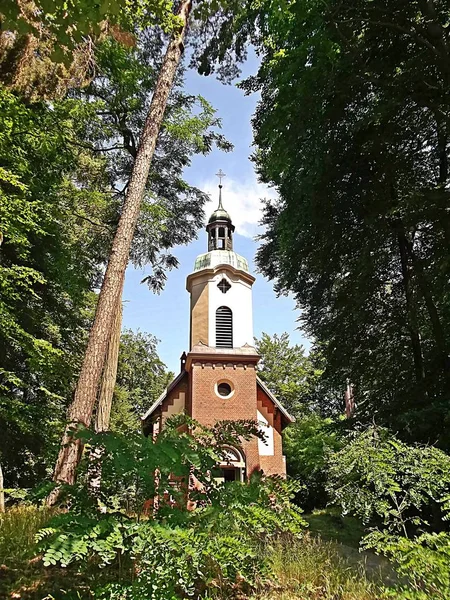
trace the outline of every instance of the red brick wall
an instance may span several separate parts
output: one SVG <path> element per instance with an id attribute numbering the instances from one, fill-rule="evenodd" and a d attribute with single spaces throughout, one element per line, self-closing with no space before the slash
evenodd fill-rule
<path id="1" fill-rule="evenodd" d="M 193 362 L 191 370 L 191 396 L 192 417 L 204 425 L 212 425 L 221 420 L 240 419 L 249 419 L 256 420 L 257 416 L 256 409 L 257 386 L 255 369 L 253 364 L 246 364 L 238 363 L 234 365 L 230 363 L 207 363 Z M 246 457 L 247 476 L 260 467 L 257 438 L 245 441 L 240 446 Z M 229 381 L 234 386 L 234 393 L 232 397 L 227 399 L 217 396 L 214 390 L 215 384 L 223 380 Z"/>
<path id="2" fill-rule="evenodd" d="M 211 425 L 220 420 L 237 419 L 257 419 L 257 408 L 265 416 L 274 428 L 274 456 L 260 456 L 258 449 L 258 439 L 243 442 L 241 448 L 246 456 L 247 472 L 247 477 L 255 470 L 263 469 L 266 474 L 285 474 L 286 470 L 282 454 L 281 423 L 281 415 L 273 403 L 257 385 L 255 368 L 253 364 L 245 364 L 194 362 L 191 369 L 191 392 L 190 405 L 192 417 L 204 425 Z M 225 399 L 217 396 L 214 389 L 216 384 L 223 380 L 231 382 L 234 388 L 234 393 L 231 398 Z"/>

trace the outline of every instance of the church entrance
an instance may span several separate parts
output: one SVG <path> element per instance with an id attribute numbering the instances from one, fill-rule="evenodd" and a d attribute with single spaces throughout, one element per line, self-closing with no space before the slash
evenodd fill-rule
<path id="1" fill-rule="evenodd" d="M 223 454 L 223 459 L 218 465 L 220 472 L 219 476 L 217 479 L 219 482 L 244 481 L 245 475 L 245 459 L 240 451 L 233 447 L 225 447 Z"/>

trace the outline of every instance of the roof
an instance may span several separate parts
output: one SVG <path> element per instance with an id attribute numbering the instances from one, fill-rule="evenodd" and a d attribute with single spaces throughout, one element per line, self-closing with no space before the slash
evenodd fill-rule
<path id="1" fill-rule="evenodd" d="M 213 268 L 222 265 L 229 265 L 238 270 L 249 272 L 249 267 L 247 259 L 233 251 L 227 250 L 214 250 L 201 254 L 195 259 L 194 272 L 209 268 Z"/>
<path id="2" fill-rule="evenodd" d="M 142 421 L 146 421 L 163 402 L 167 396 L 182 380 L 187 375 L 187 371 L 183 371 L 177 375 L 148 410 L 141 418 Z M 257 376 L 256 379 L 258 384 L 280 411 L 286 420 L 291 423 L 295 421 L 295 417 L 291 416 L 273 394 L 263 381 Z M 248 346 L 234 350 L 239 350 L 242 356 L 242 350 L 251 357 L 257 352 L 250 346 Z M 205 346 L 202 344 L 193 347 L 191 351 L 195 353 L 204 351 Z M 230 349 L 219 349 L 215 349 L 217 354 L 221 354 Z M 212 350 L 212 348 L 208 348 L 208 350 Z"/>
<path id="3" fill-rule="evenodd" d="M 218 207 L 212 214 L 209 219 L 208 223 L 210 223 L 221 220 L 225 220 L 230 222 L 231 224 L 231 218 L 228 212 L 221 206 Z"/>
<path id="4" fill-rule="evenodd" d="M 257 376 L 256 378 L 258 384 L 274 403 L 289 423 L 295 422 L 295 417 L 291 416 L 273 394 L 263 381 Z"/>
<path id="5" fill-rule="evenodd" d="M 183 377 L 187 375 L 187 371 L 182 371 L 177 375 L 148 410 L 141 418 L 142 421 L 144 421 L 153 414 L 153 413 L 163 402 L 166 397 L 175 386 L 182 381 Z"/>

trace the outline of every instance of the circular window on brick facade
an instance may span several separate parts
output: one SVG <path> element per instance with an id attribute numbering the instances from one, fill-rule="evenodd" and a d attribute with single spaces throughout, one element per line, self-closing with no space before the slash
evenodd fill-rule
<path id="1" fill-rule="evenodd" d="M 223 380 L 215 384 L 215 391 L 216 395 L 220 397 L 225 399 L 230 398 L 233 396 L 234 392 L 234 387 L 231 382 L 227 380 Z"/>

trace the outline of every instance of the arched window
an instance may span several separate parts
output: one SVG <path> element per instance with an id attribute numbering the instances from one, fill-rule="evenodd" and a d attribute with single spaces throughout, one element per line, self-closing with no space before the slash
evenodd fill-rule
<path id="1" fill-rule="evenodd" d="M 229 348 L 233 348 L 233 338 L 232 313 L 231 309 L 225 306 L 221 306 L 216 311 L 216 347 Z"/>

